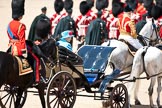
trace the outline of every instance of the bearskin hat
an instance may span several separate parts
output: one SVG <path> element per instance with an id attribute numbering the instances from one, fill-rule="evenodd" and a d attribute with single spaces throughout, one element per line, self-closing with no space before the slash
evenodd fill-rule
<path id="1" fill-rule="evenodd" d="M 82 1 L 80 4 L 80 8 L 79 6 L 80 12 L 83 16 L 84 15 L 88 12 L 90 8 L 89 7 L 88 3 L 86 1 Z"/>
<path id="2" fill-rule="evenodd" d="M 126 5 L 125 9 L 124 7 L 124 12 L 130 12 L 134 10 L 129 6 L 131 5 Z"/>
<path id="3" fill-rule="evenodd" d="M 99 11 L 103 9 L 108 7 L 109 3 L 108 0 L 97 0 L 96 3 L 96 9 Z"/>
<path id="4" fill-rule="evenodd" d="M 143 0 L 144 6 L 146 9 L 146 10 L 150 10 L 152 8 L 153 4 L 153 0 Z"/>
<path id="5" fill-rule="evenodd" d="M 90 8 L 92 8 L 94 5 L 94 0 L 86 0 Z"/>
<path id="6" fill-rule="evenodd" d="M 121 13 L 124 11 L 124 3 L 120 2 L 116 3 L 116 2 L 112 4 L 112 13 L 114 17 L 116 17 Z"/>
<path id="7" fill-rule="evenodd" d="M 64 2 L 64 6 L 65 10 L 69 13 L 70 12 L 72 12 L 73 4 L 73 0 L 65 0 Z"/>
<path id="8" fill-rule="evenodd" d="M 155 5 L 154 5 L 151 10 L 151 15 L 155 20 L 158 19 L 161 15 L 161 8 Z"/>
<path id="9" fill-rule="evenodd" d="M 120 0 L 112 0 L 112 4 L 116 3 L 120 3 L 122 1 Z"/>
<path id="10" fill-rule="evenodd" d="M 138 3 L 137 0 L 126 0 L 126 4 L 130 6 L 129 7 L 133 9 L 134 11 L 136 8 Z"/>
<path id="11" fill-rule="evenodd" d="M 24 5 L 25 0 L 12 0 L 11 4 L 12 10 L 12 18 L 14 19 L 18 19 L 19 17 L 24 15 L 24 10 L 25 12 Z"/>
<path id="12" fill-rule="evenodd" d="M 156 5 L 162 9 L 162 0 L 156 0 Z"/>
<path id="13" fill-rule="evenodd" d="M 143 0 L 138 0 L 138 3 L 143 3 Z"/>
<path id="14" fill-rule="evenodd" d="M 144 6 L 148 12 L 147 11 L 147 16 L 151 16 L 151 10 L 153 6 L 154 5 L 153 0 L 143 0 Z"/>
<path id="15" fill-rule="evenodd" d="M 64 2 L 61 0 L 55 0 L 54 4 L 54 8 L 56 13 L 59 13 L 63 10 L 64 6 Z"/>
<path id="16" fill-rule="evenodd" d="M 51 29 L 51 25 L 49 19 L 42 19 L 38 20 L 38 22 L 36 24 L 36 35 L 42 39 L 43 39 L 47 38 L 48 34 L 49 34 Z"/>

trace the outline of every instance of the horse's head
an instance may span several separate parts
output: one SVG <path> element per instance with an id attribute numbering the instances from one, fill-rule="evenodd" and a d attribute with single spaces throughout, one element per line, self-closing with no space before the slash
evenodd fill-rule
<path id="1" fill-rule="evenodd" d="M 44 55 L 48 58 L 44 60 L 47 60 L 44 62 L 49 63 L 56 63 L 57 59 L 57 50 L 56 41 L 53 39 L 51 38 L 47 40 L 40 44 L 39 46 Z"/>
<path id="2" fill-rule="evenodd" d="M 158 31 L 157 30 L 156 25 L 155 25 L 153 20 L 152 19 L 148 19 L 147 22 L 140 31 L 139 34 L 140 35 L 143 37 L 144 46 L 148 46 L 149 45 L 153 46 L 159 43 Z"/>

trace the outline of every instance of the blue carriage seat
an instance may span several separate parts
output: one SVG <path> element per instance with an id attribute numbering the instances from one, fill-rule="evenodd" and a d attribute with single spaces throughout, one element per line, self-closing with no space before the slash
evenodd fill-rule
<path id="1" fill-rule="evenodd" d="M 84 73 L 90 84 L 91 84 L 98 79 L 98 75 L 101 74 L 103 74 L 107 66 L 108 60 L 110 56 L 111 53 L 115 47 L 104 46 L 94 45 L 85 45 L 81 47 L 77 52 L 77 53 L 83 60 Z"/>

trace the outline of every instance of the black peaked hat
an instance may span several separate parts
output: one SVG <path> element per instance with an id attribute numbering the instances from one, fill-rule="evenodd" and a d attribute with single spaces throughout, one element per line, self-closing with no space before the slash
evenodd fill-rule
<path id="1" fill-rule="evenodd" d="M 48 8 L 44 7 L 40 9 L 43 11 L 46 11 L 47 9 Z"/>
<path id="2" fill-rule="evenodd" d="M 109 3 L 108 0 L 97 0 L 96 3 L 96 9 L 99 11 L 105 8 L 107 8 Z"/>
<path id="3" fill-rule="evenodd" d="M 12 10 L 12 18 L 14 19 L 18 19 L 19 17 L 24 15 L 24 10 L 25 12 L 24 6 L 25 0 L 12 0 L 11 4 Z"/>
<path id="4" fill-rule="evenodd" d="M 67 12 L 71 12 L 73 7 L 73 0 L 65 0 L 64 3 L 64 7 Z"/>
<path id="5" fill-rule="evenodd" d="M 63 10 L 64 6 L 64 2 L 61 0 L 55 0 L 54 4 L 54 8 L 56 13 L 59 13 Z"/>
<path id="6" fill-rule="evenodd" d="M 79 9 L 80 9 L 80 13 L 83 15 L 85 15 L 89 10 L 90 9 L 88 3 L 86 1 L 82 1 L 80 4 Z"/>
<path id="7" fill-rule="evenodd" d="M 49 34 L 51 29 L 51 25 L 49 19 L 42 19 L 38 20 L 38 22 L 36 24 L 36 32 L 37 36 L 41 38 L 42 39 L 43 39 L 47 38 L 48 34 Z"/>

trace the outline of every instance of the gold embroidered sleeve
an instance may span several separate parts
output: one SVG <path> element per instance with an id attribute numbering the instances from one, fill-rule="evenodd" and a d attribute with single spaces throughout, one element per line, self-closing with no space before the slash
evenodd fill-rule
<path id="1" fill-rule="evenodd" d="M 131 31 L 131 35 L 133 38 L 137 38 L 136 27 L 135 28 L 135 23 L 132 19 L 129 24 Z"/>

